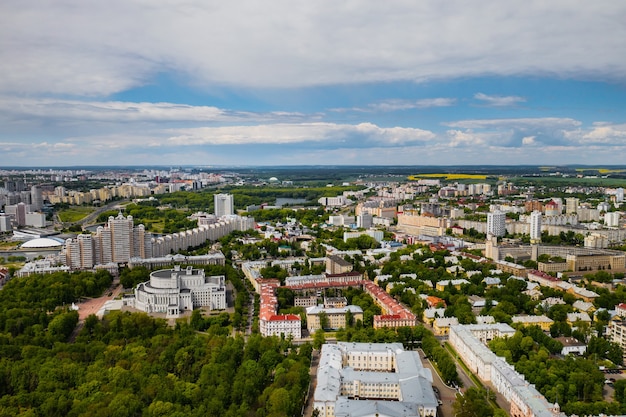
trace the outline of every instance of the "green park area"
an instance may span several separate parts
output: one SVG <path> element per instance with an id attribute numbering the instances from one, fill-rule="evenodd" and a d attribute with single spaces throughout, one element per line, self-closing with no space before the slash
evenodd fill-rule
<path id="1" fill-rule="evenodd" d="M 58 211 L 58 215 L 61 221 L 65 223 L 70 223 L 79 221 L 91 213 L 95 210 L 93 207 L 87 206 L 72 206 L 68 208 Z"/>

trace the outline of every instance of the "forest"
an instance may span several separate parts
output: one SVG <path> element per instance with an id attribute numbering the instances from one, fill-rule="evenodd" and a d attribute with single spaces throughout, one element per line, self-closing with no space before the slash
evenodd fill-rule
<path id="1" fill-rule="evenodd" d="M 253 416 L 272 417 L 300 415 L 309 382 L 309 371 L 312 347 L 309 343 L 295 348 L 289 340 L 252 335 L 247 338 L 229 336 L 232 323 L 226 314 L 207 318 L 196 312 L 190 322 L 184 319 L 171 328 L 163 319 L 152 318 L 142 313 L 112 312 L 100 320 L 92 315 L 87 318 L 80 333 L 73 334 L 79 316 L 67 306 L 82 297 L 99 295 L 112 281 L 107 272 L 83 273 L 73 274 L 36 275 L 11 280 L 0 293 L 0 416 L 217 416 Z"/>

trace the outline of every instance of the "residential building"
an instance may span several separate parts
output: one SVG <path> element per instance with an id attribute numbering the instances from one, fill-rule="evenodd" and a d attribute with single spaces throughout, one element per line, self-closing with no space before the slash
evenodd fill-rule
<path id="1" fill-rule="evenodd" d="M 531 242 L 537 242 L 537 243 L 541 241 L 542 212 L 538 211 L 533 211 L 530 215 L 529 219 L 530 227 L 530 236 Z"/>
<path id="2" fill-rule="evenodd" d="M 553 320 L 544 315 L 536 316 L 522 315 L 518 315 L 520 316 L 515 316 L 511 317 L 512 323 L 515 324 L 520 324 L 524 326 L 531 326 L 535 325 L 540 327 L 544 331 L 549 331 L 551 326 L 554 322 Z"/>
<path id="3" fill-rule="evenodd" d="M 444 317 L 442 318 L 436 318 L 433 323 L 433 331 L 436 336 L 447 336 L 450 331 L 450 327 L 459 324 L 457 317 Z"/>
<path id="4" fill-rule="evenodd" d="M 566 198 L 565 201 L 566 205 L 565 210 L 566 214 L 573 214 L 577 213 L 580 200 L 577 198 L 572 197 L 570 198 Z"/>
<path id="5" fill-rule="evenodd" d="M 506 231 L 506 213 L 499 210 L 496 210 L 487 214 L 487 234 L 494 236 L 500 237 L 505 235 Z"/>
<path id="6" fill-rule="evenodd" d="M 291 337 L 298 340 L 302 337 L 301 328 L 301 320 L 300 316 L 292 314 L 281 315 L 277 314 L 278 310 L 278 300 L 275 294 L 276 289 L 280 284 L 279 280 L 269 279 L 258 279 L 258 290 L 260 297 L 259 328 L 260 334 L 267 337 L 274 336 Z"/>
<path id="7" fill-rule="evenodd" d="M 306 308 L 307 328 L 311 333 L 322 328 L 323 324 L 327 329 L 335 329 L 346 328 L 346 319 L 349 313 L 352 317 L 355 324 L 357 320 L 363 321 L 363 311 L 361 307 L 353 305 L 348 305 L 344 307 L 334 307 L 329 308 L 322 306 L 314 306 Z M 322 323 L 324 316 L 328 322 Z"/>
<path id="8" fill-rule="evenodd" d="M 499 393 L 510 403 L 509 415 L 516 417 L 564 417 L 558 404 L 549 403 L 543 395 L 537 391 L 533 385 L 524 380 L 523 376 L 516 372 L 512 366 L 505 362 L 503 358 L 498 357 L 474 335 L 472 329 L 473 325 L 455 325 L 450 330 L 449 343 L 466 365 L 481 381 L 490 383 L 495 389 Z M 506 333 L 511 331 L 503 328 Z M 494 325 L 482 325 L 486 326 L 496 326 Z M 497 334 L 495 329 L 493 334 Z"/>
<path id="9" fill-rule="evenodd" d="M 574 313 L 567 313 L 567 323 L 572 326 L 575 326 L 577 322 L 581 322 L 589 324 L 591 324 L 591 319 L 589 315 L 585 312 L 578 312 Z"/>
<path id="10" fill-rule="evenodd" d="M 582 355 L 586 352 L 587 344 L 580 342 L 576 339 L 572 337 L 559 337 L 554 339 L 558 341 L 564 346 L 561 351 L 561 355 L 566 355 L 571 354 L 578 355 Z"/>
<path id="11" fill-rule="evenodd" d="M 326 272 L 330 274 L 341 274 L 351 272 L 353 268 L 353 264 L 352 263 L 337 255 L 331 255 L 326 258 Z"/>
<path id="12" fill-rule="evenodd" d="M 624 357 L 626 360 L 626 323 L 620 317 L 616 317 L 609 321 L 606 331 L 607 338 L 612 342 L 617 343 L 622 349 L 624 353 Z"/>

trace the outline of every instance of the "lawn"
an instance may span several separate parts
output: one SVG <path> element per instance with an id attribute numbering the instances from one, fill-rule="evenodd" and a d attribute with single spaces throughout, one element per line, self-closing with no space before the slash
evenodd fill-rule
<path id="1" fill-rule="evenodd" d="M 76 222 L 82 219 L 95 210 L 96 209 L 92 207 L 82 206 L 74 206 L 67 209 L 63 209 L 58 213 L 59 217 L 62 222 Z"/>

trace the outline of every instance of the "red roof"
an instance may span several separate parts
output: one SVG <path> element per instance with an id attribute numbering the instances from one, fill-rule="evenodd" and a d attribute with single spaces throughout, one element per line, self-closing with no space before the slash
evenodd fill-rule
<path id="1" fill-rule="evenodd" d="M 302 319 L 298 316 L 293 314 L 289 314 L 285 315 L 272 315 L 269 319 L 269 321 L 299 321 Z"/>

